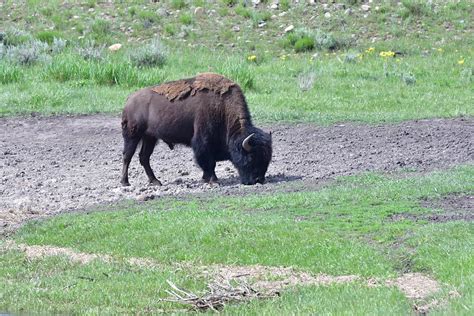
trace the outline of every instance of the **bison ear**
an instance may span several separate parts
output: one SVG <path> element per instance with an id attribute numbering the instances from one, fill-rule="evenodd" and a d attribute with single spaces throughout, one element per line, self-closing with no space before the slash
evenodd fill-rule
<path id="1" fill-rule="evenodd" d="M 251 134 L 244 139 L 242 143 L 242 146 L 245 151 L 250 152 L 252 148 L 251 144 L 250 146 L 250 142 L 251 138 L 256 134 L 254 133 Z"/>

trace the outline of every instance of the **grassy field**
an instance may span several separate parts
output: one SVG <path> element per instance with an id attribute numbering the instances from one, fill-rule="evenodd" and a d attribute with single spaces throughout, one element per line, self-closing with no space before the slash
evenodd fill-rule
<path id="1" fill-rule="evenodd" d="M 335 275 L 357 275 L 363 278 L 393 278 L 407 271 L 428 273 L 441 283 L 442 291 L 436 294 L 439 298 L 454 289 L 461 295 L 438 307 L 441 313 L 468 314 L 473 309 L 474 285 L 474 236 L 471 223 L 462 221 L 432 224 L 426 220 L 391 220 L 393 215 L 406 213 L 419 214 L 434 212 L 420 206 L 421 199 L 440 197 L 450 193 L 472 194 L 474 169 L 469 165 L 448 171 L 398 178 L 392 178 L 373 173 L 340 178 L 334 183 L 316 191 L 235 197 L 190 198 L 185 200 L 167 199 L 140 205 L 131 204 L 119 207 L 120 211 L 69 214 L 26 225 L 13 238 L 17 243 L 66 247 L 86 253 L 106 254 L 118 258 L 116 262 L 93 261 L 87 264 L 72 263 L 65 257 L 48 257 L 32 260 L 13 250 L 2 252 L 1 283 L 7 286 L 3 290 L 0 308 L 12 311 L 38 311 L 80 313 L 108 312 L 113 313 L 180 309 L 179 305 L 161 302 L 159 298 L 167 297 L 165 280 L 170 280 L 182 287 L 200 292 L 204 290 L 207 279 L 197 272 L 197 267 L 216 264 L 242 265 L 290 266 L 302 271 Z M 369 288 L 362 282 L 288 289 L 279 300 L 261 301 L 231 307 L 225 311 L 232 314 L 269 314 L 278 312 L 376 314 L 386 313 L 405 314 L 410 312 L 411 304 L 398 290 L 388 287 Z M 130 266 L 125 259 L 132 257 L 152 259 L 161 264 L 158 268 Z M 177 268 L 180 263 L 186 267 Z"/>
<path id="2" fill-rule="evenodd" d="M 0 117 L 28 115 L 119 113 L 130 91 L 207 71 L 222 73 L 242 85 L 255 121 L 330 124 L 343 121 L 378 123 L 427 118 L 474 117 L 474 42 L 472 20 L 474 9 L 470 0 L 448 1 L 341 1 L 337 4 L 311 6 L 280 0 L 279 8 L 271 10 L 269 0 L 255 7 L 236 0 L 204 1 L 200 0 L 140 1 L 45 1 L 31 0 L 0 2 Z M 159 300 L 168 297 L 167 280 L 195 293 L 203 293 L 211 278 L 201 270 L 214 265 L 288 267 L 307 274 L 358 275 L 357 281 L 339 284 L 295 286 L 284 289 L 280 297 L 227 306 L 221 313 L 236 315 L 322 314 L 379 315 L 403 315 L 415 313 L 414 307 L 433 303 L 430 314 L 472 315 L 474 307 L 474 231 L 472 221 L 433 222 L 422 216 L 439 212 L 435 207 L 423 207 L 420 202 L 453 194 L 473 196 L 474 167 L 470 165 L 429 173 L 401 172 L 395 176 L 373 173 L 339 178 L 325 186 L 296 192 L 241 196 L 193 196 L 138 203 L 127 202 L 82 213 L 68 214 L 27 224 L 8 239 L 0 239 L 0 312 L 21 313 L 102 314 L 184 313 L 186 306 Z M 406 297 L 400 290 L 383 282 L 414 271 L 438 280 L 441 290 L 427 298 L 414 300 Z M 35 259 L 7 244 L 65 247 L 83 253 L 105 255 L 114 260 L 97 259 L 83 264 L 65 256 L 41 256 Z M 157 263 L 151 266 L 131 264 L 129 258 L 141 258 Z M 114 53 L 106 47 L 119 42 L 123 47 Z M 371 279 L 378 280 L 381 286 L 367 286 Z M 406 219 L 396 220 L 400 214 L 411 214 Z"/>
<path id="3" fill-rule="evenodd" d="M 210 71 L 221 73 L 237 81 L 244 88 L 254 117 L 260 121 L 307 121 L 325 124 L 347 120 L 369 122 L 392 122 L 417 118 L 472 116 L 474 70 L 472 64 L 473 48 L 472 26 L 469 19 L 472 8 L 467 1 L 446 4 L 436 3 L 429 8 L 420 1 L 403 1 L 398 7 L 384 3 L 366 14 L 356 5 L 345 4 L 345 9 L 328 9 L 333 15 L 330 19 L 324 18 L 321 6 L 281 5 L 288 10 L 269 10 L 266 5 L 254 8 L 235 3 L 229 6 L 223 1 L 210 6 L 203 2 L 172 1 L 162 4 L 141 3 L 105 5 L 89 2 L 79 5 L 68 5 L 55 0 L 44 7 L 41 1 L 28 1 L 28 6 L 7 1 L 3 6 L 3 41 L 0 52 L 0 115 L 82 113 L 119 113 L 128 94 L 142 87 Z M 105 47 L 113 43 L 123 43 L 122 49 L 111 53 Z M 68 20 L 55 18 L 57 10 L 72 18 Z M 194 14 L 197 6 L 204 6 L 204 15 Z M 282 27 L 293 24 L 295 30 L 285 33 Z M 218 32 L 212 31 L 213 21 L 220 26 Z M 130 25 L 128 30 L 123 30 L 124 25 Z"/>

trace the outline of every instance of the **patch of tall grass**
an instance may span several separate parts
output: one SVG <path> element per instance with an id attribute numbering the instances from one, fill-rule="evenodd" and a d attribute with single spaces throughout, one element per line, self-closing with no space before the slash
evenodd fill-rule
<path id="1" fill-rule="evenodd" d="M 43 69 L 42 75 L 44 79 L 65 82 L 71 81 L 76 82 L 83 82 L 91 84 L 104 85 L 142 86 L 150 86 L 162 82 L 166 77 L 165 72 L 155 68 L 144 71 L 134 66 L 124 58 L 110 58 L 102 61 L 92 60 L 87 61 L 72 53 L 66 53 L 57 56 L 48 66 Z"/>
<path id="2" fill-rule="evenodd" d="M 15 83 L 21 81 L 23 78 L 23 73 L 19 66 L 9 63 L 4 62 L 0 62 L 0 83 L 3 84 Z"/>

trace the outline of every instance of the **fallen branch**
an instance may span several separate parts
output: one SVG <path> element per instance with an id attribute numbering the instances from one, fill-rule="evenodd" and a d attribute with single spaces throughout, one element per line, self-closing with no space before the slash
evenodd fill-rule
<path id="1" fill-rule="evenodd" d="M 210 309 L 216 311 L 222 309 L 226 304 L 235 303 L 239 303 L 255 299 L 264 299 L 278 296 L 278 293 L 263 294 L 250 287 L 247 283 L 239 282 L 234 286 L 229 283 L 231 282 L 221 283 L 213 282 L 215 283 L 208 284 L 208 293 L 201 296 L 199 296 L 191 292 L 178 288 L 175 284 L 168 280 L 166 281 L 171 288 L 171 290 L 165 290 L 173 298 L 162 299 L 162 301 L 172 302 L 190 305 L 195 310 L 201 310 L 201 311 Z"/>

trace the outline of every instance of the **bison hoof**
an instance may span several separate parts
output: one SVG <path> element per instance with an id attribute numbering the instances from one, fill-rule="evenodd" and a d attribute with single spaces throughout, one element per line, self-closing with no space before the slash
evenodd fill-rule
<path id="1" fill-rule="evenodd" d="M 121 181 L 121 184 L 123 187 L 130 186 L 130 183 L 128 182 Z"/>
<path id="2" fill-rule="evenodd" d="M 151 180 L 149 183 L 150 186 L 162 186 L 162 183 L 157 179 L 153 179 L 155 180 Z"/>

